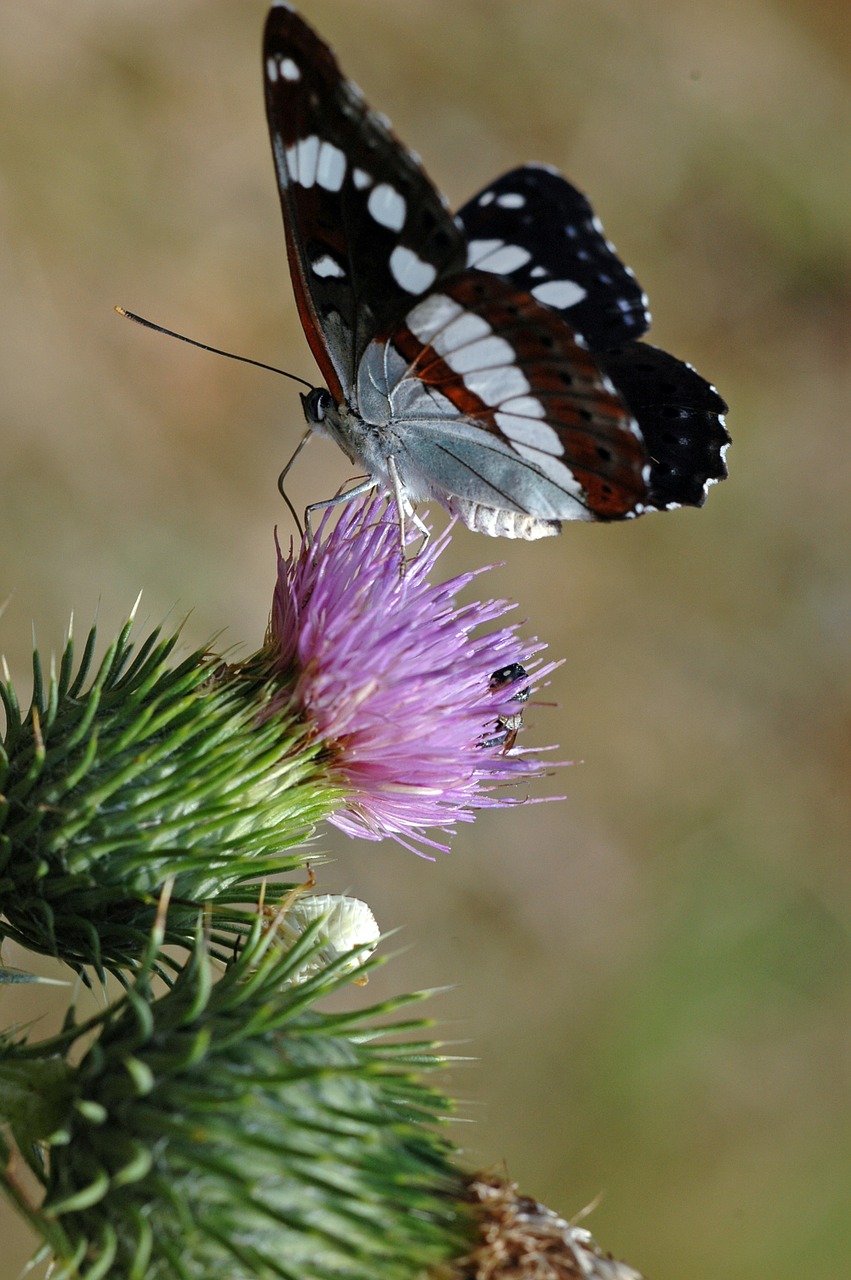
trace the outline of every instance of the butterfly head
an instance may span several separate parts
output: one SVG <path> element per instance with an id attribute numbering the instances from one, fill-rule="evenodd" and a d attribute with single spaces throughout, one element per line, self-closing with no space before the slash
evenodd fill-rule
<path id="1" fill-rule="evenodd" d="M 315 428 L 323 423 L 329 411 L 333 406 L 333 400 L 329 392 L 324 388 L 312 388 L 308 393 L 299 393 L 306 420 L 309 426 Z"/>

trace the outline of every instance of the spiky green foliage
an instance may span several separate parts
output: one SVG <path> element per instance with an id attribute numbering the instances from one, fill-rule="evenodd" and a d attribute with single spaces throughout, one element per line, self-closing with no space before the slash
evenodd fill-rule
<path id="1" fill-rule="evenodd" d="M 23 715 L 10 683 L 0 685 L 7 723 L 0 751 L 0 912 L 5 918 L 0 935 L 78 967 L 90 963 L 100 972 L 136 965 L 146 946 L 162 885 L 174 879 L 169 941 L 180 942 L 190 937 L 199 904 L 256 900 L 258 878 L 303 864 L 305 852 L 289 852 L 339 801 L 339 791 L 329 779 L 320 749 L 277 681 L 273 712 L 268 680 L 255 670 L 226 665 L 206 650 L 175 660 L 177 637 L 151 633 L 134 653 L 128 622 L 89 680 L 95 642 L 92 628 L 77 668 L 70 636 L 57 672 L 46 681 L 38 653 L 34 654 L 34 689 L 30 710 Z"/>
<path id="2" fill-rule="evenodd" d="M 195 1280 L 285 1277 L 289 1280 L 405 1280 L 467 1251 L 474 1228 L 465 1204 L 464 1177 L 450 1162 L 450 1148 L 433 1123 L 448 1110 L 448 1101 L 413 1075 L 440 1063 L 429 1044 L 386 1040 L 426 1025 L 418 1021 L 387 1025 L 386 1016 L 407 1001 L 391 1001 L 356 1014 L 320 1012 L 315 1001 L 343 985 L 348 954 L 301 986 L 290 981 L 320 945 L 313 927 L 290 951 L 282 951 L 272 933 L 258 921 L 240 956 L 215 982 L 202 936 L 173 987 L 155 999 L 147 967 L 123 1001 L 96 1021 L 97 1037 L 77 1066 L 72 1065 L 79 1031 L 70 1030 L 47 1046 L 6 1043 L 0 1062 L 0 1112 L 14 1105 L 18 1149 L 40 1153 L 31 1166 L 46 1188 L 46 1201 L 29 1216 L 56 1254 L 54 1279 Z M 30 1105 L 21 1104 L 28 1087 L 34 1095 Z"/>

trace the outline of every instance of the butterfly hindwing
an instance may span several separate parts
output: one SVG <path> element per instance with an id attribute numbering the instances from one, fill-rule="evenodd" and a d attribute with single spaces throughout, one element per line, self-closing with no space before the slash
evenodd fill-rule
<path id="1" fill-rule="evenodd" d="M 503 175 L 467 203 L 458 214 L 468 240 L 468 265 L 506 275 L 512 282 L 561 315 L 574 331 L 582 335 L 592 350 L 600 350 L 640 337 L 650 325 L 646 296 L 629 268 L 621 262 L 586 197 L 557 172 L 545 166 L 527 165 Z"/>
<path id="2" fill-rule="evenodd" d="M 646 507 L 660 509 L 678 505 L 703 506 L 709 485 L 727 477 L 725 454 L 730 441 L 724 418 L 727 406 L 717 391 L 688 364 L 660 349 L 644 342 L 634 342 L 598 355 L 597 359 L 635 417 L 645 441 L 650 462 Z"/>
<path id="3" fill-rule="evenodd" d="M 482 270 L 502 269 L 512 282 L 558 313 L 583 338 L 636 421 L 646 444 L 647 478 L 641 509 L 659 509 L 679 505 L 703 505 L 708 485 L 727 476 L 724 454 L 729 439 L 723 417 L 727 406 L 715 390 L 690 365 L 649 344 L 635 341 L 650 326 L 646 298 L 629 268 L 621 263 L 586 198 L 554 170 L 528 165 L 504 175 L 467 204 L 459 215 L 469 239 L 468 261 Z"/>
<path id="4" fill-rule="evenodd" d="M 395 323 L 415 298 L 428 290 L 439 276 L 462 267 L 465 259 L 463 236 L 415 157 L 398 142 L 384 119 L 370 111 L 357 87 L 343 76 L 331 50 L 288 5 L 276 5 L 269 11 L 264 38 L 264 64 L 267 113 L 285 224 L 290 265 L 300 314 L 308 340 L 333 396 L 339 403 L 352 385 L 358 361 L 369 341 Z"/>

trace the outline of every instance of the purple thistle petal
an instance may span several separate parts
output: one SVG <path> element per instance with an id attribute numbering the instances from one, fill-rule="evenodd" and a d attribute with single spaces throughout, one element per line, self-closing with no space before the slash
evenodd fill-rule
<path id="1" fill-rule="evenodd" d="M 333 756 L 332 769 L 349 793 L 345 808 L 330 819 L 345 833 L 378 841 L 389 836 L 425 857 L 422 845 L 444 850 L 448 847 L 424 834 L 429 827 L 451 834 L 457 821 L 472 821 L 475 810 L 518 802 L 492 793 L 497 785 L 538 777 L 546 766 L 525 752 L 484 745 L 501 715 L 517 715 L 516 686 L 492 690 L 488 679 L 495 669 L 519 662 L 540 682 L 558 665 L 533 659 L 546 646 L 518 639 L 516 624 L 480 633 L 515 607 L 504 600 L 458 605 L 457 596 L 478 574 L 472 571 L 434 586 L 428 578 L 451 536 L 448 529 L 399 573 L 399 525 L 393 505 L 375 497 L 346 505 L 335 524 L 326 514 L 312 548 L 305 542 L 285 559 L 280 550 L 268 641 L 275 664 Z"/>

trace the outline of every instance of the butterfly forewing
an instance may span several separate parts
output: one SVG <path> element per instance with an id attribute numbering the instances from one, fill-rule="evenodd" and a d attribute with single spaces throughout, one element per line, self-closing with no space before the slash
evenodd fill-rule
<path id="1" fill-rule="evenodd" d="M 383 119 L 369 110 L 356 86 L 343 76 L 331 51 L 288 5 L 276 5 L 269 11 L 264 40 L 266 105 L 287 237 L 289 259 L 299 310 L 306 335 L 336 402 L 345 399 L 353 385 L 358 362 L 368 343 L 394 326 L 416 298 L 429 290 L 438 278 L 463 266 L 466 257 L 463 237 L 441 198 L 412 154 L 402 147 Z"/>
<path id="2" fill-rule="evenodd" d="M 619 259 L 586 197 L 555 171 L 544 166 L 528 165 L 509 172 L 488 186 L 461 209 L 458 216 L 468 240 L 468 265 L 503 274 L 539 301 L 558 312 L 593 350 L 601 350 L 640 337 L 650 325 L 647 299 L 631 271 Z"/>

